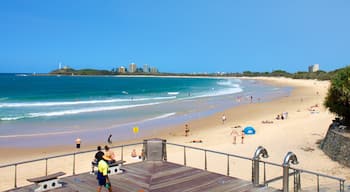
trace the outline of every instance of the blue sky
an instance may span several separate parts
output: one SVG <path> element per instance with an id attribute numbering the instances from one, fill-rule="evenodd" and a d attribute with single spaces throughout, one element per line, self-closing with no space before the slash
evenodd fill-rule
<path id="1" fill-rule="evenodd" d="M 347 66 L 350 62 L 350 1 L 345 0 L 183 0 L 37 0 L 0 0 L 0 72 L 30 72 L 45 73 L 57 68 L 59 62 L 76 69 L 91 68 L 108 70 L 134 62 L 141 67 L 145 63 L 159 68 L 160 72 L 240 72 L 248 70 L 262 72 L 281 69 L 289 72 L 306 71 L 308 66 L 317 63 L 322 70 L 328 71 Z"/>

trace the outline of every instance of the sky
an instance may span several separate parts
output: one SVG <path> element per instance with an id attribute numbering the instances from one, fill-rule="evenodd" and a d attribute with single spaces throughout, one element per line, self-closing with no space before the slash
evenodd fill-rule
<path id="1" fill-rule="evenodd" d="M 46 73 L 58 68 L 59 63 L 77 69 L 93 68 L 110 70 L 122 66 L 128 67 L 132 61 L 139 67 L 147 64 L 158 68 L 160 72 L 186 73 L 203 72 L 241 72 L 245 71 L 262 72 L 271 72 L 275 70 L 283 70 L 290 72 L 307 71 L 309 65 L 319 64 L 321 70 L 330 71 L 350 65 L 350 0 L 345 0 L 0 0 L 0 73 L 34 73 Z"/>

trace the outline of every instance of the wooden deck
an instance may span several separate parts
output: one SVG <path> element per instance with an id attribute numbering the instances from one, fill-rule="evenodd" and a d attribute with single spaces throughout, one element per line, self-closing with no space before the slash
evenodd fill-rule
<path id="1" fill-rule="evenodd" d="M 206 191 L 225 192 L 255 192 L 259 191 L 270 192 L 276 192 L 280 190 L 269 188 L 254 188 L 250 181 L 247 181 L 210 172 L 173 163 L 161 161 L 144 161 L 123 166 L 125 173 L 110 176 L 113 192 L 124 192 L 202 192 Z M 73 192 L 77 191 L 88 192 L 95 192 L 97 188 L 97 183 L 96 176 L 89 173 L 84 173 L 78 175 L 66 177 L 60 179 L 63 184 L 63 187 L 50 191 L 59 192 Z M 33 191 L 36 185 L 32 185 L 8 191 L 18 192 L 24 192 Z"/>

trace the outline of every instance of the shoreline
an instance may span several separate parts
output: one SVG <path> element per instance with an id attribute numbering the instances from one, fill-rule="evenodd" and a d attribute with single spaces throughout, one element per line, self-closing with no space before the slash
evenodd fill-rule
<path id="1" fill-rule="evenodd" d="M 329 81 L 303 80 L 298 80 L 283 78 L 272 78 L 262 77 L 260 78 L 243 78 L 246 79 L 253 79 L 270 83 L 276 86 L 291 86 L 293 89 L 289 96 L 276 99 L 266 102 L 248 104 L 240 105 L 204 118 L 186 122 L 180 125 L 168 125 L 161 133 L 157 133 L 156 137 L 165 139 L 169 142 L 193 146 L 251 157 L 257 146 L 262 145 L 268 150 L 271 156 L 267 161 L 279 163 L 282 159 L 288 151 L 292 151 L 298 156 L 300 164 L 298 167 L 331 175 L 342 177 L 348 180 L 350 179 L 350 168 L 345 167 L 332 160 L 319 149 L 316 142 L 324 137 L 334 115 L 329 113 L 323 106 L 323 100 L 328 90 Z M 46 148 L 27 149 L 17 148 L 0 148 L 0 152 L 8 155 L 1 159 L 0 165 L 43 157 L 75 152 L 74 143 L 70 144 Z M 234 129 L 233 127 L 239 125 L 243 128 L 246 126 L 253 126 L 257 131 L 256 135 L 245 137 L 245 144 L 232 144 L 232 137 L 229 133 Z M 91 150 L 95 149 L 96 145 L 105 145 L 106 141 L 101 142 L 86 146 L 83 141 L 81 150 Z M 274 120 L 275 116 L 283 112 L 288 112 L 288 119 L 284 120 Z M 311 114 L 308 110 L 309 107 L 316 104 L 319 106 L 319 114 Z M 141 141 L 145 138 L 141 138 L 119 143 L 113 143 L 113 146 Z M 184 137 L 184 124 L 189 124 L 190 132 L 188 137 Z M 221 117 L 224 113 L 227 118 L 225 124 L 222 124 Z M 191 140 L 202 140 L 204 143 L 190 143 Z M 264 120 L 273 121 L 273 124 L 262 124 Z M 319 164 L 313 162 L 314 159 L 318 159 Z"/>

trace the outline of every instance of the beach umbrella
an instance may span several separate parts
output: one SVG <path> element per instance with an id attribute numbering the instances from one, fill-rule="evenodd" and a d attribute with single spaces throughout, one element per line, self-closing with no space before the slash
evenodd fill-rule
<path id="1" fill-rule="evenodd" d="M 255 129 L 251 126 L 246 126 L 248 127 L 245 127 L 243 131 L 244 133 L 244 134 L 248 135 L 252 135 L 256 133 Z"/>

